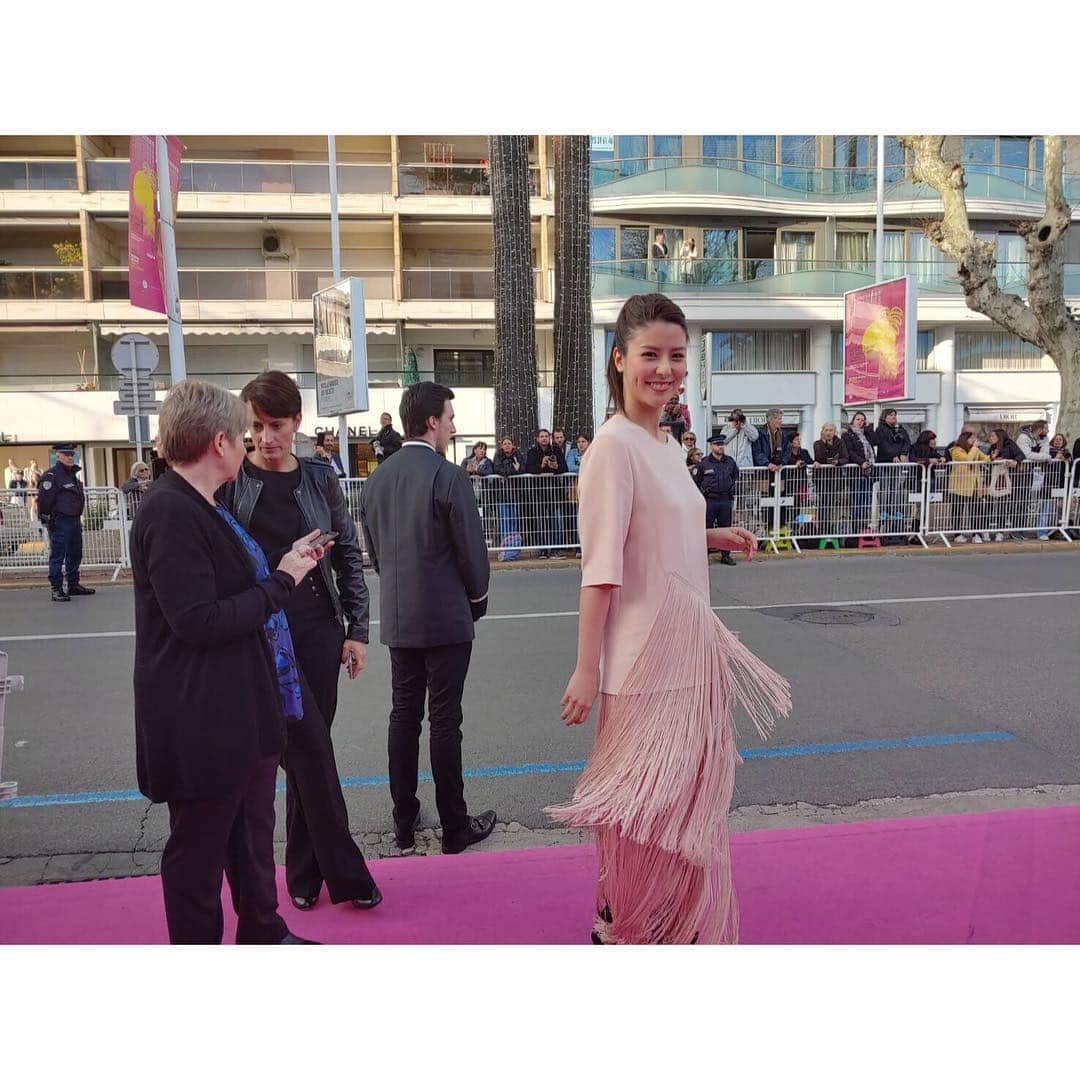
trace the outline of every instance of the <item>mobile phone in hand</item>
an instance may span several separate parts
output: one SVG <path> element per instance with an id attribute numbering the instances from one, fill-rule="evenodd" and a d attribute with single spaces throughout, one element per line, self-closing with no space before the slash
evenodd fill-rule
<path id="1" fill-rule="evenodd" d="M 330 531 L 320 535 L 314 542 L 312 546 L 317 547 L 325 546 L 328 542 L 338 539 L 339 533 L 335 531 Z"/>

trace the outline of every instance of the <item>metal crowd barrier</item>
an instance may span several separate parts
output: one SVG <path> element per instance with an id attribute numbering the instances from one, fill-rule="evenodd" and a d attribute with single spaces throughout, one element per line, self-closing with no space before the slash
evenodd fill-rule
<path id="1" fill-rule="evenodd" d="M 82 518 L 83 568 L 112 568 L 116 577 L 122 569 L 130 566 L 129 545 L 130 514 L 127 498 L 116 488 L 97 487 L 85 489 L 86 502 Z M 33 489 L 7 489 L 0 497 L 0 572 L 47 569 L 49 560 L 49 532 L 38 519 L 37 491 Z"/>
<path id="2" fill-rule="evenodd" d="M 1071 542 L 1080 531 L 1080 462 L 1073 462 L 1070 477 L 1065 462 L 1025 462 L 1017 464 L 963 462 L 875 464 L 869 472 L 856 467 L 785 466 L 773 472 L 766 467 L 741 468 L 733 499 L 732 523 L 750 530 L 769 548 L 803 550 L 803 546 L 877 546 L 893 538 L 911 538 L 926 546 L 928 538 L 939 538 L 946 545 L 1030 536 L 1045 538 L 1057 535 Z M 502 560 L 579 550 L 577 474 L 471 477 L 488 549 Z M 130 563 L 130 529 L 141 495 L 102 487 L 87 489 L 83 518 L 83 568 L 112 568 L 114 580 Z M 48 570 L 49 535 L 38 519 L 36 490 L 9 490 L 0 495 L 0 573 Z M 341 479 L 341 486 L 362 550 L 365 544 L 359 516 L 364 478 Z"/>
<path id="3" fill-rule="evenodd" d="M 1069 526 L 1076 523 L 1075 511 L 1080 493 L 1069 485 L 1069 466 L 1064 462 L 1037 462 L 1028 460 L 1020 463 L 1010 461 L 986 462 L 945 462 L 929 466 L 926 533 L 940 535 L 946 544 L 973 542 L 985 543 L 1033 533 L 1040 539 L 1046 539 L 1057 533 L 1070 542 Z"/>
<path id="4" fill-rule="evenodd" d="M 774 530 L 781 543 L 787 542 L 800 551 L 800 541 L 817 540 L 819 547 L 829 546 L 831 540 L 837 548 L 843 540 L 850 546 L 877 546 L 890 539 L 916 539 L 926 547 L 923 531 L 925 496 L 925 471 L 922 465 L 910 463 L 874 464 L 866 471 L 857 465 L 839 466 L 800 465 L 783 467 L 775 474 L 776 496 L 779 512 Z"/>

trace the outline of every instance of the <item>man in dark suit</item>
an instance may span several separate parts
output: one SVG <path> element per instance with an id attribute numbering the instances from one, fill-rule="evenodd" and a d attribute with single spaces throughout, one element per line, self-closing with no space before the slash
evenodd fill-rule
<path id="1" fill-rule="evenodd" d="M 368 553 L 380 578 L 380 638 L 390 651 L 392 675 L 392 708 L 389 725 L 389 767 L 396 845 L 404 855 L 412 852 L 421 809 L 417 797 L 419 740 L 426 696 L 428 700 L 431 764 L 443 833 L 442 852 L 453 855 L 491 835 L 497 817 L 492 810 L 470 817 L 464 796 L 461 753 L 462 695 L 471 655 L 475 621 L 486 613 L 489 567 L 481 520 L 471 482 L 461 469 L 442 457 L 455 433 L 452 390 L 431 382 L 419 382 L 405 389 L 399 409 L 405 435 L 401 451 L 385 460 L 363 484 L 361 519 Z"/>

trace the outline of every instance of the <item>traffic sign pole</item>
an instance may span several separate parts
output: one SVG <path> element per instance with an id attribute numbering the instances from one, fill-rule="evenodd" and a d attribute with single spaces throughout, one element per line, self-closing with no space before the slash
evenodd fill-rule
<path id="1" fill-rule="evenodd" d="M 129 341 L 132 372 L 134 376 L 133 384 L 134 388 L 134 412 L 136 443 L 136 461 L 142 461 L 143 457 L 142 431 L 140 421 L 139 398 L 139 378 L 136 363 L 136 343 L 134 339 Z"/>

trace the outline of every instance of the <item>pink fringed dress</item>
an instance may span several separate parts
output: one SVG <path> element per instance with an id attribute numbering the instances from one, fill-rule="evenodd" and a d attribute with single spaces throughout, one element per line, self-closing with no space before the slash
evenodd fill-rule
<path id="1" fill-rule="evenodd" d="M 727 822 L 738 756 L 732 710 L 736 701 L 745 709 L 763 739 L 772 728 L 774 715 L 791 710 L 788 682 L 760 661 L 719 621 L 711 610 L 703 501 L 688 472 L 681 446 L 670 437 L 664 444 L 618 413 L 603 425 L 582 461 L 579 489 L 579 525 L 582 544 L 582 586 L 613 585 L 601 656 L 601 699 L 594 748 L 569 804 L 549 809 L 553 817 L 571 827 L 591 829 L 596 833 L 599 863 L 597 934 L 603 943 L 734 943 L 738 932 L 737 906 L 731 879 Z"/>

